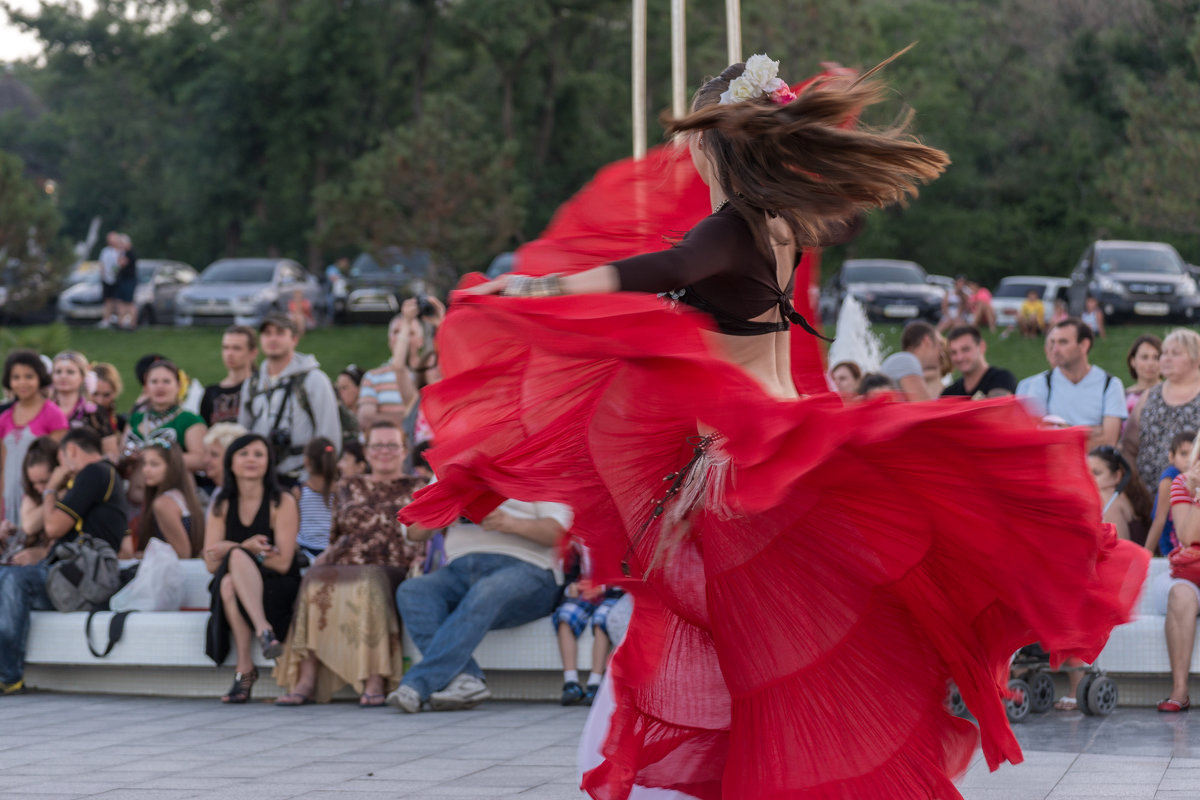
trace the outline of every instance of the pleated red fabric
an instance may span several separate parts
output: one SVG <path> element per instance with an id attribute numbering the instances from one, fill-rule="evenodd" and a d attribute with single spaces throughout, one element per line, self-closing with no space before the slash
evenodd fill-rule
<path id="1" fill-rule="evenodd" d="M 642 294 L 539 299 L 456 295 L 439 343 L 446 378 L 422 401 L 438 438 L 429 458 L 441 479 L 404 510 L 406 521 L 447 525 L 465 508 L 498 496 L 564 502 L 576 509 L 575 533 L 593 549 L 598 581 L 626 584 L 636 594 L 634 621 L 612 668 L 616 708 L 602 766 L 585 775 L 585 788 L 599 800 L 623 799 L 634 784 L 676 789 L 700 798 L 958 798 L 951 780 L 965 769 L 980 737 L 989 765 L 1022 760 L 1002 706 L 1009 658 L 1018 647 L 1038 641 L 1058 655 L 1094 660 L 1113 626 L 1127 619 L 1147 570 L 1147 553 L 1102 527 L 1096 491 L 1085 467 L 1083 433 L 1039 430 L 1015 400 L 899 404 L 882 400 L 844 408 L 832 394 L 785 402 L 764 395 L 752 378 L 714 353 L 705 317 Z M 653 510 L 694 453 L 700 430 L 719 434 L 657 519 Z M 956 682 L 979 727 L 950 715 L 943 706 L 948 679 Z"/>
<path id="2" fill-rule="evenodd" d="M 610 668 L 616 706 L 601 766 L 585 774 L 584 787 L 596 800 L 622 800 L 635 785 L 673 789 L 704 799 L 892 800 L 961 797 L 952 783 L 981 741 L 989 766 L 1022 760 L 1002 705 L 1009 659 L 1016 648 L 1037 641 L 1060 657 L 1096 658 L 1113 626 L 1127 620 L 1146 573 L 1148 554 L 1102 526 L 1097 494 L 1085 464 L 1082 432 L 1040 430 L 1014 400 L 898 404 L 883 400 L 846 407 L 826 387 L 815 338 L 793 338 L 792 375 L 808 399 L 781 402 L 765 394 L 752 377 L 720 356 L 710 320 L 693 310 L 639 294 L 523 299 L 456 294 L 437 340 L 444 380 L 425 390 L 422 402 L 437 444 L 426 454 L 440 478 L 401 513 L 405 522 L 440 528 L 464 514 L 478 520 L 506 497 L 567 503 L 576 512 L 573 533 L 591 548 L 597 581 L 625 585 L 635 596 L 634 620 Z M 571 272 L 669 246 L 709 211 L 708 195 L 681 149 L 663 146 L 643 161 L 612 164 L 559 212 L 542 238 L 518 251 L 518 270 L 526 275 Z M 954 680 L 979 727 L 945 711 L 947 681 Z M 808 256 L 797 277 L 795 307 L 810 318 Z"/>

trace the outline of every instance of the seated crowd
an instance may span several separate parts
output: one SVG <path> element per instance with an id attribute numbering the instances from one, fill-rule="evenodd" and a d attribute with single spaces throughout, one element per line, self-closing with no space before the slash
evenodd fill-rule
<path id="1" fill-rule="evenodd" d="M 568 539 L 572 509 L 535 498 L 509 498 L 476 523 L 463 519 L 441 532 L 400 526 L 396 515 L 433 476 L 423 456 L 434 435 L 420 405 L 422 389 L 440 379 L 434 335 L 445 308 L 432 299 L 434 314 L 423 316 L 410 300 L 387 327 L 387 361 L 370 371 L 350 364 L 331 378 L 313 356 L 297 351 L 302 331 L 287 315 L 268 315 L 257 330 L 233 325 L 221 338 L 224 379 L 204 388 L 165 354 L 146 354 L 133 372 L 140 390 L 127 416 L 117 411 L 125 387 L 117 369 L 70 351 L 48 358 L 26 349 L 8 352 L 2 375 L 8 403 L 0 407 L 0 696 L 23 691 L 25 649 L 32 611 L 55 608 L 46 586 L 58 544 L 84 532 L 125 559 L 138 559 L 154 538 L 166 543 L 180 559 L 200 559 L 213 576 L 205 651 L 217 665 L 234 658 L 233 683 L 222 702 L 246 703 L 256 681 L 255 648 L 276 661 L 273 678 L 284 690 L 277 706 L 324 702 L 349 685 L 363 706 L 391 706 L 406 712 L 470 708 L 491 695 L 473 652 L 489 631 L 549 618 L 563 658 L 563 705 L 593 701 L 612 645 L 618 643 L 631 601 L 617 590 L 590 583 L 585 549 Z M 1064 317 L 1045 326 L 1046 371 L 1021 379 L 987 361 L 987 342 L 959 308 L 961 319 L 944 333 L 921 321 L 905 326 L 900 348 L 873 373 L 844 361 L 829 370 L 830 386 L 851 403 L 881 392 L 906 401 L 1019 395 L 1046 426 L 1087 428 L 1088 460 L 1105 522 L 1159 556 L 1200 541 L 1200 444 L 1200 334 L 1184 329 L 1134 340 L 1127 356 L 1131 385 L 1089 362 L 1096 331 L 1083 319 Z M 1187 709 L 1187 678 L 1200 603 L 1200 586 L 1176 579 L 1160 586 L 1175 687 L 1161 710 Z M 577 638 L 591 625 L 594 642 L 588 680 L 580 679 Z M 423 658 L 406 671 L 400 647 L 403 624 Z M 1058 707 L 1072 708 L 1078 672 L 1072 672 L 1072 689 Z"/>
<path id="2" fill-rule="evenodd" d="M 49 359 L 30 350 L 12 350 L 4 361 L 3 384 L 9 402 L 0 408 L 0 494 L 3 498 L 0 552 L 0 696 L 24 690 L 24 658 L 32 611 L 56 608 L 47 586 L 57 544 L 84 533 L 122 559 L 140 559 L 152 539 L 162 540 L 181 559 L 198 559 L 212 575 L 205 652 L 217 665 L 234 660 L 234 680 L 222 703 L 246 703 L 256 679 L 255 648 L 276 662 L 273 678 L 286 691 L 276 702 L 282 707 L 329 701 L 335 691 L 350 685 L 364 707 L 390 705 L 407 712 L 469 708 L 491 695 L 472 653 L 488 631 L 551 617 L 564 593 L 558 543 L 572 523 L 570 510 L 558 504 L 509 499 L 477 524 L 462 521 L 447 531 L 403 530 L 396 515 L 433 476 L 422 455 L 433 435 L 419 403 L 423 388 L 440 379 L 434 335 L 445 308 L 432 297 L 433 314 L 419 315 L 416 301 L 406 302 L 387 328 L 387 361 L 373 370 L 348 365 L 330 379 L 314 357 L 296 350 L 303 331 L 286 315 L 268 315 L 257 330 L 233 325 L 222 336 L 221 355 L 227 376 L 205 388 L 164 354 L 146 354 L 133 371 L 140 390 L 127 415 L 117 412 L 125 386 L 117 369 L 70 350 Z M 589 622 L 603 632 L 607 599 L 592 605 L 577 570 L 568 593 L 572 636 L 564 644 L 565 705 L 592 701 L 608 648 L 599 646 L 586 691 L 574 667 L 574 639 Z M 406 673 L 401 648 L 401 619 L 424 658 Z"/>
<path id="3" fill-rule="evenodd" d="M 1089 361 L 1095 339 L 1106 334 L 1093 302 L 1084 317 L 1055 316 L 1044 329 L 1047 370 L 1017 381 L 1011 371 L 988 364 L 986 344 L 978 328 L 966 323 L 949 328 L 944 335 L 926 322 L 910 322 L 901 333 L 901 351 L 886 358 L 876 372 L 865 372 L 852 360 L 835 364 L 829 371 L 829 385 L 849 403 L 883 394 L 902 401 L 920 401 L 965 396 L 977 400 L 1016 394 L 1046 427 L 1081 427 L 1088 431 L 1088 467 L 1095 480 L 1103 521 L 1113 525 L 1118 536 L 1144 545 L 1154 556 L 1166 556 L 1178 548 L 1200 544 L 1200 438 L 1200 333 L 1180 327 L 1163 338 L 1144 334 L 1132 342 L 1126 359 L 1131 385 Z M 1146 589 L 1166 614 L 1165 630 L 1173 681 L 1172 694 L 1158 706 L 1162 712 L 1188 709 L 1188 677 L 1200 608 L 1200 585 L 1165 573 L 1163 579 Z M 1054 705 L 1061 710 L 1075 709 L 1082 662 L 1068 662 L 1071 689 Z M 1042 331 L 1040 326 L 1026 325 L 1021 332 Z"/>

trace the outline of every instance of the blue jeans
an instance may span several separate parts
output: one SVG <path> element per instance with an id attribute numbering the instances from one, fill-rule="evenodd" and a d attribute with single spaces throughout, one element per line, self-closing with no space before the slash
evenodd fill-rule
<path id="1" fill-rule="evenodd" d="M 14 683 L 23 677 L 26 644 L 30 623 L 30 611 L 35 610 L 48 610 L 53 608 L 45 589 L 49 564 L 45 561 L 27 566 L 0 566 L 0 683 Z"/>
<path id="2" fill-rule="evenodd" d="M 551 571 L 509 556 L 486 553 L 475 553 L 458 557 L 431 574 L 404 581 L 397 590 L 396 599 L 402 623 L 422 653 L 423 660 L 405 674 L 401 684 L 414 688 L 423 699 L 446 686 L 457 674 L 465 672 L 481 679 L 484 674 L 471 655 L 489 630 L 519 626 L 549 615 L 553 610 L 558 591 L 556 579 Z"/>

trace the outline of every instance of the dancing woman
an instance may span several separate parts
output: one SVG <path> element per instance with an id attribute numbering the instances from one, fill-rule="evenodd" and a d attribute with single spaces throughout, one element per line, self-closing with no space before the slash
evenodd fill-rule
<path id="1" fill-rule="evenodd" d="M 618 800 L 637 787 L 668 789 L 699 798 L 956 798 L 952 778 L 965 770 L 979 736 L 990 765 L 1021 759 L 1002 707 L 1008 660 L 1017 647 L 1039 640 L 1059 655 L 1094 659 L 1112 626 L 1126 619 L 1145 574 L 1146 554 L 1103 530 L 1078 431 L 1040 431 L 1013 401 L 845 406 L 832 394 L 801 399 L 795 387 L 788 332 L 791 323 L 808 327 L 789 302 L 793 268 L 801 249 L 825 243 L 862 210 L 901 202 L 948 164 L 944 154 L 913 139 L 902 125 L 874 131 L 857 122 L 862 110 L 882 98 L 880 83 L 833 74 L 794 90 L 776 77 L 777 63 L 756 55 L 703 85 L 688 116 L 667 121 L 668 132 L 685 135 L 695 169 L 708 187 L 712 211 L 671 250 L 623 259 L 570 274 L 509 276 L 458 294 L 439 337 L 445 378 L 426 398 L 437 444 L 428 457 L 440 478 L 401 513 L 404 521 L 432 527 L 485 511 L 502 497 L 550 496 L 575 508 L 575 533 L 594 552 L 598 581 L 625 584 L 636 597 L 633 621 L 610 670 L 615 706 L 600 766 L 586 774 L 583 787 L 596 799 Z M 943 706 L 948 679 L 956 681 L 980 728 L 947 713 Z M 554 223 L 539 252 L 576 249 L 578 240 Z M 667 292 L 679 302 L 669 308 L 653 295 Z"/>

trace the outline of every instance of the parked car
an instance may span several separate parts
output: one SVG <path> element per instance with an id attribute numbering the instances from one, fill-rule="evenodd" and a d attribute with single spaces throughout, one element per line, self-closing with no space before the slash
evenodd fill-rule
<path id="1" fill-rule="evenodd" d="M 1175 249 L 1169 243 L 1099 240 L 1085 250 L 1072 274 L 1069 292 L 1069 309 L 1076 316 L 1083 311 L 1086 297 L 1090 295 L 1097 298 L 1106 317 L 1110 321 L 1133 318 L 1173 318 L 1184 321 L 1200 319 L 1200 291 L 1186 264 Z"/>
<path id="2" fill-rule="evenodd" d="M 827 281 L 820 294 L 819 307 L 822 318 L 827 322 L 834 322 L 846 295 L 852 295 L 863 307 L 871 321 L 903 321 L 920 317 L 932 322 L 939 318 L 945 291 L 942 287 L 930 282 L 925 270 L 918 264 L 911 261 L 887 259 L 850 259 Z"/>
<path id="3" fill-rule="evenodd" d="M 195 280 L 176 294 L 176 311 L 175 322 L 177 326 L 239 324 L 257 326 L 266 314 L 275 311 L 284 313 L 297 290 L 311 305 L 315 319 L 319 323 L 326 315 L 327 303 L 318 280 L 294 260 L 267 258 L 230 258 L 217 260 L 204 269 Z"/>
<path id="4" fill-rule="evenodd" d="M 185 262 L 165 259 L 139 259 L 137 263 L 137 285 L 134 296 L 138 325 L 171 324 L 175 321 L 175 303 L 178 292 L 197 278 L 197 271 Z M 99 321 L 103 312 L 103 304 L 99 262 L 89 261 L 78 264 L 66 280 L 68 285 L 59 297 L 57 307 L 60 318 L 69 323 Z"/>
<path id="5" fill-rule="evenodd" d="M 1060 277 L 1040 276 L 1010 276 L 1002 279 L 993 294 L 992 304 L 996 314 L 997 324 L 1004 327 L 1015 326 L 1018 319 L 1020 306 L 1024 303 L 1030 290 L 1035 290 L 1045 305 L 1045 322 L 1049 322 L 1053 314 L 1054 300 L 1068 301 L 1068 291 L 1071 284 L 1070 279 Z"/>
<path id="6" fill-rule="evenodd" d="M 343 316 L 346 322 L 380 321 L 385 322 L 398 312 L 404 299 L 425 293 L 432 266 L 432 255 L 426 250 L 405 251 L 399 248 L 387 248 L 379 254 L 379 260 L 367 253 L 360 254 L 351 265 L 346 276 L 346 295 Z M 381 266 L 380 261 L 389 266 Z"/>
<path id="7" fill-rule="evenodd" d="M 504 274 L 510 273 L 515 269 L 517 261 L 515 252 L 510 251 L 499 254 L 493 258 L 485 272 L 487 279 L 495 279 Z"/>

